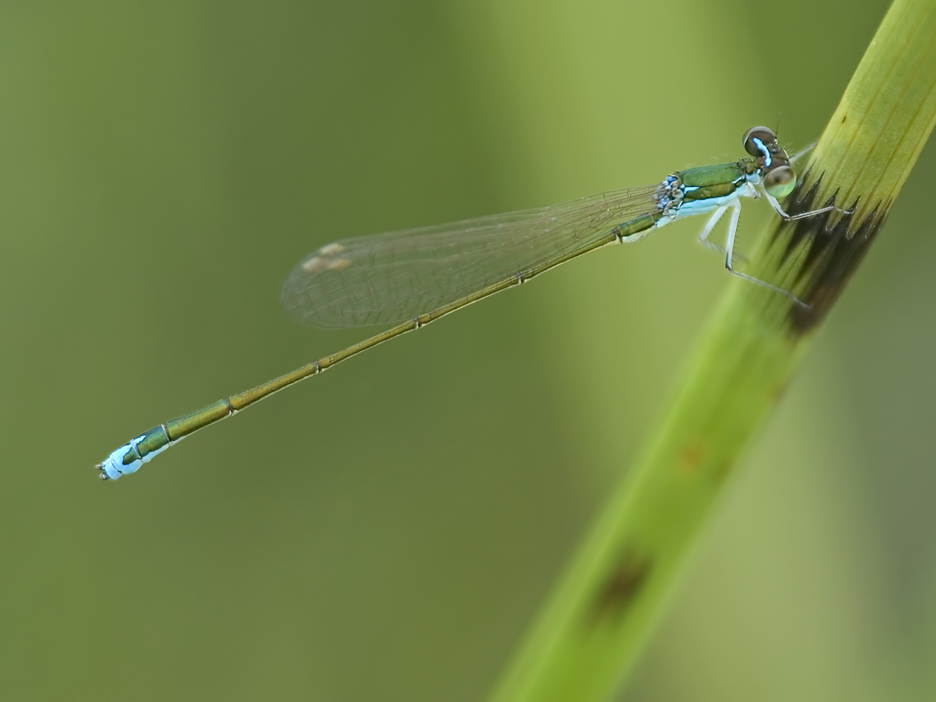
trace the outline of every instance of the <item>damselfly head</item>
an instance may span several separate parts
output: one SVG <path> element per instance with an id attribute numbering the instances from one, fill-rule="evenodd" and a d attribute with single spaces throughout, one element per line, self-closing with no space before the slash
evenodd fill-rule
<path id="1" fill-rule="evenodd" d="M 796 184 L 796 175 L 794 170 L 791 166 L 789 156 L 778 144 L 775 133 L 767 127 L 759 126 L 748 129 L 743 138 L 743 144 L 746 151 L 752 156 L 756 157 L 760 166 L 765 190 L 770 195 L 778 199 L 782 199 L 791 193 Z"/>

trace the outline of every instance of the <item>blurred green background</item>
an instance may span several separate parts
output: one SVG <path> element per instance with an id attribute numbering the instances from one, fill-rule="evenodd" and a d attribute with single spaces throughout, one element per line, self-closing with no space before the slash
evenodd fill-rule
<path id="1" fill-rule="evenodd" d="M 279 286 L 299 257 L 336 238 L 548 204 L 607 189 L 654 182 L 675 168 L 737 159 L 746 127 L 780 122 L 781 141 L 795 149 L 819 137 L 888 2 L 789 2 L 549 0 L 345 2 L 8 2 L 0 5 L 0 306 L 0 443 L 0 697 L 12 700 L 479 700 L 489 690 L 568 557 L 631 459 L 727 279 L 718 258 L 692 242 L 699 223 L 682 222 L 640 245 L 604 251 L 394 342 L 191 439 L 118 484 L 100 484 L 92 465 L 138 432 L 362 339 L 368 330 L 326 332 L 291 326 L 279 306 Z M 936 175 L 932 149 L 926 149 L 871 254 L 844 296 L 696 551 L 684 581 L 622 700 L 917 700 L 936 694 L 936 472 L 933 237 L 927 185 Z M 770 214 L 755 202 L 743 210 L 741 240 Z"/>

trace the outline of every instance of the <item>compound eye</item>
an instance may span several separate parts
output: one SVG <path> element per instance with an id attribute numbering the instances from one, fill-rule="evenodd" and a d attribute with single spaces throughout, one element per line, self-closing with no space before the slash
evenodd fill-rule
<path id="1" fill-rule="evenodd" d="M 776 136 L 773 131 L 766 127 L 760 126 L 751 128 L 744 134 L 743 141 L 743 146 L 747 153 L 756 157 L 765 156 L 761 146 L 768 147 L 776 143 Z"/>
<path id="2" fill-rule="evenodd" d="M 781 199 L 789 195 L 795 187 L 796 183 L 796 176 L 794 170 L 787 166 L 779 166 L 765 173 L 764 180 L 764 186 L 767 193 L 777 199 Z"/>

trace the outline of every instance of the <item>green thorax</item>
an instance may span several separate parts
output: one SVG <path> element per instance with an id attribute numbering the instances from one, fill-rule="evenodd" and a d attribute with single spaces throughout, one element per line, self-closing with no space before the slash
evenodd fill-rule
<path id="1" fill-rule="evenodd" d="M 759 169 L 755 159 L 743 159 L 738 162 L 699 167 L 678 171 L 674 174 L 687 189 L 684 194 L 684 200 L 698 200 L 722 197 L 732 194 L 747 181 L 747 177 L 755 173 Z"/>

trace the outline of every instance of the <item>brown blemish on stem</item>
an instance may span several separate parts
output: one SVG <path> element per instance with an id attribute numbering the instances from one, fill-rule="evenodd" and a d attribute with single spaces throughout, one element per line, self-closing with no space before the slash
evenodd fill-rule
<path id="1" fill-rule="evenodd" d="M 651 570 L 651 563 L 649 559 L 640 557 L 633 548 L 626 548 L 621 554 L 594 600 L 591 619 L 593 624 L 612 618 L 616 620 L 623 616 L 643 586 Z"/>

